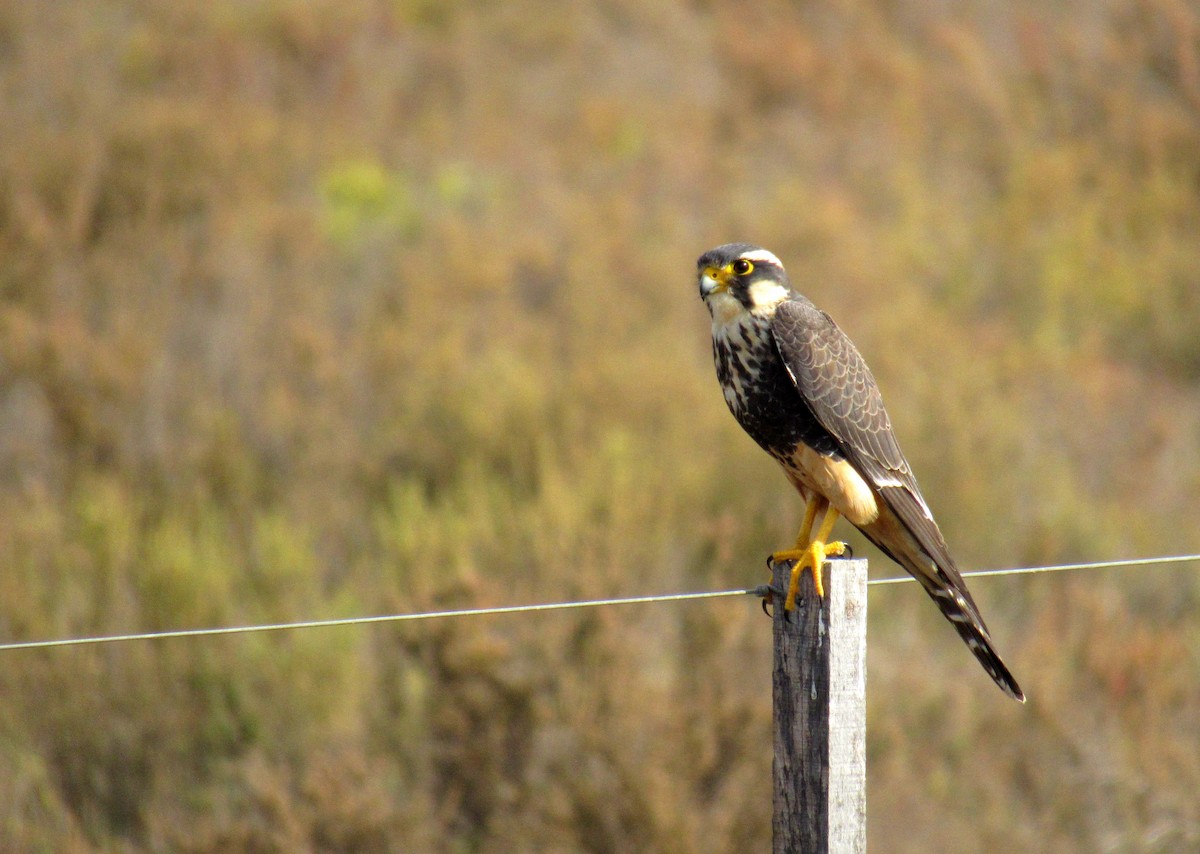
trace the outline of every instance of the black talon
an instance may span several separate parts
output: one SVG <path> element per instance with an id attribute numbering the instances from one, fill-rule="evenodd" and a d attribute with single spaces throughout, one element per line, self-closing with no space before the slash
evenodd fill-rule
<path id="1" fill-rule="evenodd" d="M 773 593 L 770 583 L 757 587 L 755 592 L 761 596 L 761 606 L 764 614 L 773 620 L 773 613 L 769 610 L 769 606 L 773 606 Z M 772 555 L 768 555 L 766 559 L 766 565 L 769 573 L 773 579 L 774 568 Z"/>
<path id="2" fill-rule="evenodd" d="M 775 588 L 769 583 L 760 587 L 755 590 L 762 590 L 762 609 L 765 615 L 774 620 L 773 611 L 767 608 L 773 608 L 774 603 L 773 598 L 776 592 Z M 773 580 L 775 565 L 773 554 L 769 554 L 766 559 L 766 566 Z"/>
<path id="3" fill-rule="evenodd" d="M 767 609 L 768 607 L 773 608 L 775 597 L 786 598 L 786 590 L 775 586 L 772 582 L 754 588 L 753 593 L 762 597 L 761 603 L 764 614 L 773 619 L 774 617 L 773 611 Z M 785 610 L 785 619 L 788 618 Z"/>

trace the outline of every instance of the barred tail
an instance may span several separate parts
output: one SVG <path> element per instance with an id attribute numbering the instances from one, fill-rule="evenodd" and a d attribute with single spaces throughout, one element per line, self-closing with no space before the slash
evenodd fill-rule
<path id="1" fill-rule="evenodd" d="M 986 626 L 975 607 L 961 591 L 952 586 L 940 586 L 946 584 L 946 578 L 931 579 L 921 576 L 919 580 L 964 641 L 988 674 L 1007 695 L 1020 702 L 1025 702 L 1025 696 L 1019 685 L 995 650 Z"/>
<path id="2" fill-rule="evenodd" d="M 879 491 L 883 499 L 883 511 L 873 524 L 859 529 L 873 542 L 918 580 L 996 684 L 1013 699 L 1024 702 L 1025 697 L 1017 682 L 994 649 L 988 630 L 923 500 L 913 486 L 909 488 L 889 488 Z"/>

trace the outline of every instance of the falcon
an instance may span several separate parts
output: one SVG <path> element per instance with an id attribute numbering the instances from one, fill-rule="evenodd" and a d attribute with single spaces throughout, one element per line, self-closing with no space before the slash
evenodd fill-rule
<path id="1" fill-rule="evenodd" d="M 1012 698 L 1025 702 L 1022 690 L 996 651 L 987 628 L 897 442 L 876 381 L 855 346 L 830 317 L 792 287 L 781 262 L 771 251 L 742 242 L 712 248 L 697 260 L 699 292 L 711 315 L 715 368 L 728 407 L 742 427 L 780 466 L 807 505 L 795 546 L 772 554 L 771 562 L 793 561 L 790 580 L 784 603 L 785 612 L 794 609 L 800 576 L 806 567 L 811 570 L 817 595 L 823 597 L 822 570 L 826 558 L 845 554 L 846 544 L 829 540 L 835 522 L 842 516 L 920 583 L 999 687 Z"/>

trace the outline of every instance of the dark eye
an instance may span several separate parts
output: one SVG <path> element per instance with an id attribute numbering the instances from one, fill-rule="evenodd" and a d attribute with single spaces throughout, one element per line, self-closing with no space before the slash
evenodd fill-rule
<path id="1" fill-rule="evenodd" d="M 749 261 L 745 259 L 739 259 L 733 262 L 732 267 L 733 272 L 739 276 L 744 276 L 750 273 L 754 268 L 753 264 Z"/>

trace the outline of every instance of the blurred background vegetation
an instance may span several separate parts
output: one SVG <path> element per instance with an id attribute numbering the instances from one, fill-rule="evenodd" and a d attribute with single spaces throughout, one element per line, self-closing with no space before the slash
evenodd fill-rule
<path id="1" fill-rule="evenodd" d="M 18 640 L 752 585 L 764 578 L 763 557 L 791 536 L 802 508 L 784 480 L 727 414 L 710 365 L 708 319 L 694 291 L 694 258 L 716 243 L 749 239 L 781 255 L 798 287 L 832 313 L 869 358 L 925 492 L 966 569 L 1200 551 L 1200 9 L 1182 0 L 991 3 L 614 0 L 586 3 L 299 0 L 66 2 L 8 0 L 0 19 L 0 637 Z M 0 819 L 6 851 L 763 851 L 770 840 L 769 626 L 753 600 L 9 653 L 0 659 Z M 976 595 L 1031 703 L 1022 708 L 1001 696 L 916 587 L 874 589 L 870 627 L 869 838 L 878 851 L 1179 851 L 1200 846 L 1200 587 L 1194 566 L 975 582 Z"/>

